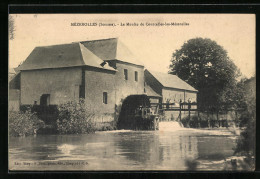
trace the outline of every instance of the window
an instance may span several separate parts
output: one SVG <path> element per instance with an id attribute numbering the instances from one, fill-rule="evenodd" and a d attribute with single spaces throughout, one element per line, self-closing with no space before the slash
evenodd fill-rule
<path id="1" fill-rule="evenodd" d="M 124 79 L 127 80 L 128 80 L 128 70 L 126 69 L 124 69 Z"/>
<path id="2" fill-rule="evenodd" d="M 107 92 L 103 92 L 103 103 L 106 104 L 107 104 Z"/>
<path id="3" fill-rule="evenodd" d="M 139 72 L 135 71 L 135 81 L 138 81 L 138 73 Z"/>

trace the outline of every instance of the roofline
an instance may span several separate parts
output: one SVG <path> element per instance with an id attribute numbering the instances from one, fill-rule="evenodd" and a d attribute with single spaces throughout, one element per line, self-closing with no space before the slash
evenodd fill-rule
<path id="1" fill-rule="evenodd" d="M 94 55 L 96 57 L 102 61 L 104 61 L 101 63 L 105 62 L 105 61 L 101 59 L 97 56 L 91 51 L 82 44 L 81 43 L 77 43 L 79 46 L 80 51 L 81 53 L 80 52 L 81 59 L 84 65 L 85 64 L 86 64 L 84 60 L 82 48 L 84 48 Z M 99 67 L 95 67 L 98 68 L 111 71 L 115 71 L 115 69 L 108 69 Z M 87 65 L 85 66 L 89 66 L 91 65 Z M 92 65 L 91 67 L 93 67 Z M 111 68 L 113 68 L 112 66 Z M 81 47 L 82 46 L 84 47 Z"/>
<path id="2" fill-rule="evenodd" d="M 143 70 L 146 71 L 159 83 L 162 87 L 164 87 L 160 81 L 147 69 Z"/>
<path id="3" fill-rule="evenodd" d="M 79 65 L 77 66 L 70 66 L 62 67 L 48 68 L 40 68 L 30 69 L 26 69 L 25 70 L 23 69 L 19 71 L 28 71 L 39 70 L 52 69 L 57 69 L 66 68 L 70 68 L 81 67 L 85 65 Z"/>
<path id="4" fill-rule="evenodd" d="M 119 71 L 117 70 L 113 70 L 102 68 L 100 68 L 92 66 L 87 65 L 82 67 L 87 68 L 97 69 L 103 71 L 107 71 L 116 73 L 117 72 Z M 87 70 L 86 68 L 85 70 Z"/>
<path id="5" fill-rule="evenodd" d="M 69 42 L 69 43 L 55 44 L 51 45 L 39 46 L 35 46 L 35 48 L 39 48 L 50 47 L 56 46 L 67 45 L 77 44 L 81 42 Z"/>
<path id="6" fill-rule="evenodd" d="M 106 61 L 115 61 L 125 64 L 134 65 L 135 66 L 144 67 L 144 65 L 140 65 L 128 62 L 127 62 L 120 60 L 116 59 L 113 59 L 109 60 L 103 60 Z"/>
<path id="7" fill-rule="evenodd" d="M 59 69 L 68 68 L 83 67 L 91 67 L 103 70 L 112 71 L 116 72 L 118 70 L 113 70 L 109 69 L 101 68 L 88 65 L 78 65 L 76 66 L 70 66 L 62 67 L 48 68 L 39 68 L 31 69 L 19 70 L 22 71 L 28 71 L 39 70 L 54 69 Z"/>
<path id="8" fill-rule="evenodd" d="M 192 90 L 180 88 L 177 88 L 164 86 L 162 87 L 165 88 L 177 90 L 185 91 L 189 92 L 193 92 L 198 93 L 198 90 Z"/>
<path id="9" fill-rule="evenodd" d="M 49 47 L 63 45 L 67 45 L 81 43 L 95 41 L 101 41 L 114 39 L 118 39 L 118 37 L 113 38 L 101 39 L 92 40 L 80 41 L 78 41 L 65 43 L 59 44 L 46 45 L 42 46 L 35 46 L 35 48 L 40 47 Z"/>
<path id="10" fill-rule="evenodd" d="M 94 41 L 102 41 L 106 40 L 119 39 L 117 37 L 116 38 L 112 38 L 100 39 L 92 40 L 80 41 L 77 42 L 81 43 Z M 77 43 L 76 41 L 75 43 Z"/>

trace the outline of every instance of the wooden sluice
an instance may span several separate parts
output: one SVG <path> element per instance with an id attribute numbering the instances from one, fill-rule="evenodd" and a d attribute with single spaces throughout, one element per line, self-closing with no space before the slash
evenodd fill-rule
<path id="1" fill-rule="evenodd" d="M 170 103 L 151 103 L 151 104 L 154 108 L 158 109 L 158 114 L 161 115 L 168 111 L 174 111 L 179 112 L 178 117 L 174 120 L 177 121 L 182 122 L 182 124 L 186 127 L 192 127 L 196 128 L 201 127 L 228 127 L 230 122 L 235 122 L 233 121 L 229 121 L 227 118 L 226 110 L 223 115 L 221 112 L 215 112 L 216 114 L 214 119 L 211 115 L 210 115 L 208 111 L 204 112 L 200 111 L 197 107 L 197 103 L 190 103 L 185 102 L 181 103 Z M 202 117 L 203 112 L 204 113 L 204 117 Z M 205 115 L 206 113 L 206 117 L 205 119 Z M 185 115 L 183 113 L 184 111 Z"/>

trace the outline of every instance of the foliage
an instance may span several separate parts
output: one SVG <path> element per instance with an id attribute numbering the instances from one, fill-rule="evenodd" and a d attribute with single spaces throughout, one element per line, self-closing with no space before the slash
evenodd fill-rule
<path id="1" fill-rule="evenodd" d="M 115 125 L 118 125 L 119 116 L 122 108 L 122 106 L 124 99 L 121 99 L 118 105 L 116 103 L 115 108 L 115 121 L 114 119 Z"/>
<path id="2" fill-rule="evenodd" d="M 78 134 L 91 133 L 95 131 L 95 126 L 93 121 L 94 115 L 95 114 L 88 114 L 85 108 L 85 103 L 83 99 L 80 99 L 79 102 L 72 101 L 58 106 L 58 110 L 59 112 L 57 122 L 57 129 L 60 134 Z"/>
<path id="3" fill-rule="evenodd" d="M 14 32 L 15 31 L 14 18 L 12 15 L 9 15 L 8 28 L 9 26 L 9 39 L 12 40 L 13 40 L 15 35 Z"/>
<path id="4" fill-rule="evenodd" d="M 174 74 L 181 78 L 199 91 L 198 96 L 198 106 L 202 109 L 208 109 L 214 107 L 218 107 L 222 104 L 231 102 L 235 94 L 233 93 L 232 89 L 236 84 L 236 78 L 241 74 L 235 65 L 230 59 L 227 54 L 226 50 L 215 42 L 209 39 L 195 38 L 187 41 L 181 48 L 173 53 L 170 68 L 170 73 Z"/>
<path id="5" fill-rule="evenodd" d="M 189 116 L 187 116 L 183 117 L 181 121 L 184 126 L 186 127 L 197 128 L 220 127 L 226 127 L 228 124 L 226 120 L 223 121 L 218 118 L 216 113 L 212 114 L 200 112 L 199 115 L 191 115 L 189 120 Z"/>
<path id="6" fill-rule="evenodd" d="M 32 113 L 30 109 L 29 109 L 24 112 L 20 112 L 10 111 L 9 114 L 9 132 L 10 136 L 23 136 L 32 135 L 36 133 L 38 129 L 43 128 L 45 125 L 43 121 L 38 119 L 38 118 L 35 113 Z"/>
<path id="7" fill-rule="evenodd" d="M 96 124 L 95 130 L 96 129 L 98 131 L 107 131 L 116 130 L 117 128 L 117 123 L 114 121 L 110 122 L 105 122 Z"/>
<path id="8" fill-rule="evenodd" d="M 253 78 L 247 80 L 243 80 L 240 85 L 242 89 L 244 89 L 243 95 L 244 97 L 244 101 L 243 101 L 246 106 L 246 110 L 244 111 L 239 123 L 243 122 L 245 129 L 241 134 L 237 142 L 237 145 L 235 151 L 236 154 L 240 154 L 246 156 L 246 161 L 249 166 L 254 167 L 255 149 L 255 137 L 256 131 L 255 127 L 256 119 L 256 86 L 255 77 L 251 77 Z"/>
<path id="9" fill-rule="evenodd" d="M 198 116 L 196 115 L 191 115 L 190 117 L 188 116 L 183 117 L 181 120 L 182 124 L 186 127 L 196 128 L 199 127 L 199 121 L 200 123 Z"/>
<path id="10" fill-rule="evenodd" d="M 185 164 L 186 166 L 188 171 L 193 171 L 197 170 L 197 169 L 199 162 L 195 159 L 187 159 L 185 160 Z"/>

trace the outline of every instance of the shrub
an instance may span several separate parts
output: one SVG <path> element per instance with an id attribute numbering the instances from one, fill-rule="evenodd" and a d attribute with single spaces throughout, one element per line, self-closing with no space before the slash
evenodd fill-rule
<path id="1" fill-rule="evenodd" d="M 256 136 L 255 138 L 256 132 L 256 126 L 255 128 L 256 120 L 256 104 L 253 98 L 251 101 L 247 102 L 248 107 L 247 105 L 246 115 L 244 113 L 243 117 L 246 116 L 245 119 L 242 121 L 240 121 L 244 123 L 243 124 L 242 126 L 245 126 L 245 130 L 242 131 L 237 141 L 237 145 L 235 149 L 235 154 L 238 154 L 246 156 L 245 161 L 245 162 L 250 169 L 253 170 L 254 170 L 255 164 L 255 151 L 256 147 L 255 142 Z"/>
<path id="2" fill-rule="evenodd" d="M 84 99 L 80 99 L 79 102 L 69 102 L 58 106 L 58 110 L 59 112 L 57 122 L 57 129 L 60 134 L 78 134 L 91 133 L 95 131 L 95 126 L 93 121 L 94 115 L 95 114 L 90 114 L 86 112 Z"/>
<path id="3" fill-rule="evenodd" d="M 242 102 L 244 106 L 245 111 L 241 112 L 242 113 L 239 120 L 240 123 L 239 126 L 245 128 L 240 134 L 240 135 L 237 141 L 237 145 L 235 149 L 235 154 L 238 154 L 246 156 L 245 161 L 249 167 L 253 170 L 254 170 L 255 166 L 255 161 L 256 143 L 255 145 L 256 137 L 256 106 L 256 82 L 255 77 L 252 77 L 252 78 L 240 84 L 242 88 Z"/>
<path id="4" fill-rule="evenodd" d="M 202 121 L 208 121 L 208 117 L 206 113 L 200 112 L 199 115 L 199 120 Z"/>
<path id="5" fill-rule="evenodd" d="M 184 127 L 191 127 L 189 125 L 190 119 L 189 121 L 189 116 L 184 116 L 186 117 L 181 118 L 181 123 L 182 123 Z"/>
<path id="6" fill-rule="evenodd" d="M 38 129 L 42 128 L 46 125 L 45 124 L 42 120 L 38 119 L 37 115 L 34 113 L 32 113 L 30 108 L 29 108 L 24 112 L 20 112 L 10 111 L 9 114 L 9 132 L 10 136 L 23 136 L 32 135 L 36 133 Z"/>
<path id="7" fill-rule="evenodd" d="M 108 122 L 98 123 L 95 125 L 95 129 L 98 131 L 107 131 L 116 130 L 117 129 L 117 125 L 115 121 L 111 121 L 113 122 Z"/>
<path id="8" fill-rule="evenodd" d="M 181 119 L 182 124 L 186 127 L 188 127 L 197 128 L 199 125 L 199 119 L 197 115 L 191 115 L 189 120 L 189 116 L 185 116 L 185 117 Z"/>
<path id="9" fill-rule="evenodd" d="M 115 106 L 115 119 L 112 125 L 116 127 L 114 128 L 117 128 L 119 120 L 119 117 L 121 112 L 122 106 L 124 99 L 121 99 L 118 105 L 117 103 Z"/>

